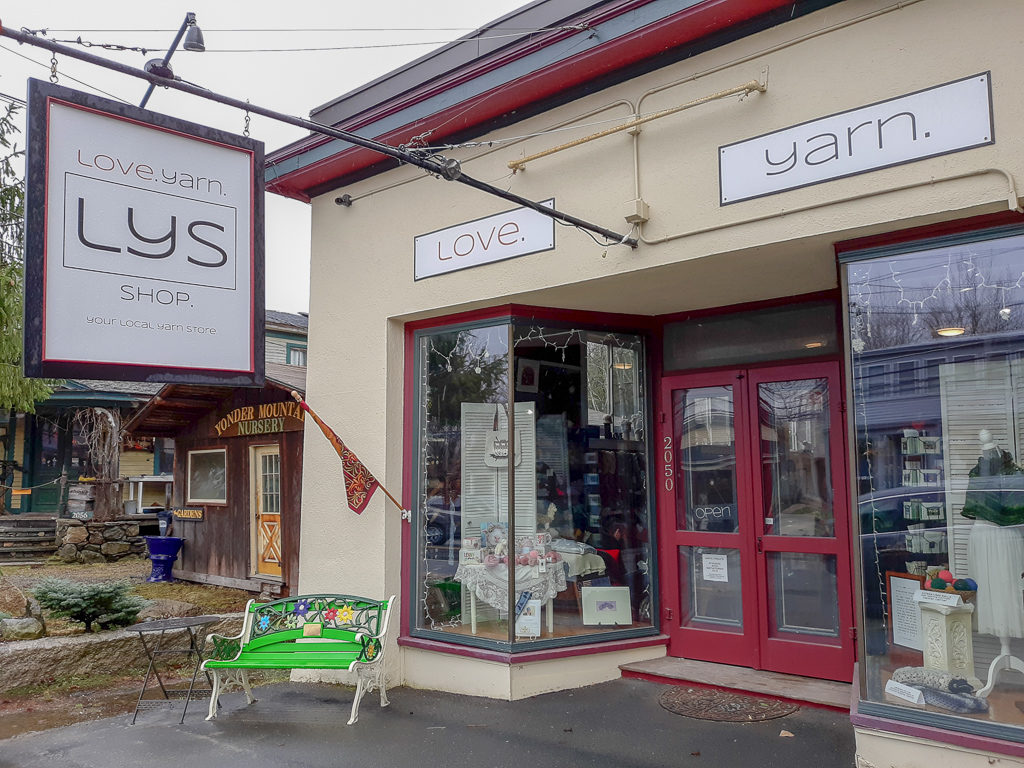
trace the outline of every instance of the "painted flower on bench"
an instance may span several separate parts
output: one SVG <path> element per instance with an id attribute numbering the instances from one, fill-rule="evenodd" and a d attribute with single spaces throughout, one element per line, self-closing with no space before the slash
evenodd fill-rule
<path id="1" fill-rule="evenodd" d="M 300 616 L 304 616 L 308 613 L 310 609 L 310 605 L 308 600 L 302 599 L 297 602 L 294 607 L 292 612 L 296 615 Z"/>
<path id="2" fill-rule="evenodd" d="M 300 616 L 293 613 L 284 617 L 284 626 L 288 629 L 294 629 L 299 627 L 301 623 L 304 623 L 304 620 L 300 618 Z"/>
<path id="3" fill-rule="evenodd" d="M 352 622 L 355 616 L 355 612 L 352 605 L 343 605 L 338 611 L 337 620 L 343 623 L 348 623 Z"/>
<path id="4" fill-rule="evenodd" d="M 325 621 L 336 621 L 339 612 L 337 608 L 330 608 L 325 611 L 324 616 Z"/>
<path id="5" fill-rule="evenodd" d="M 370 638 L 362 637 L 361 640 L 363 644 L 362 653 L 363 660 L 369 662 L 376 658 L 381 648 L 380 641 L 374 638 Z"/>
<path id="6" fill-rule="evenodd" d="M 269 616 L 264 615 L 259 618 L 258 622 L 258 626 L 261 631 L 266 631 L 270 626 L 271 620 Z"/>

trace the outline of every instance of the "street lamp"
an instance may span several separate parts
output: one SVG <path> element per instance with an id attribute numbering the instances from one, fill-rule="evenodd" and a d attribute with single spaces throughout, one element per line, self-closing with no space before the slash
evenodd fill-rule
<path id="1" fill-rule="evenodd" d="M 194 12 L 188 12 L 170 47 L 162 60 L 154 59 L 147 62 L 144 66 L 145 71 L 158 76 L 168 78 L 173 77 L 173 71 L 169 64 L 171 58 L 183 36 L 185 37 L 183 48 L 188 51 L 197 52 L 205 51 L 203 35 L 197 24 Z M 139 106 L 145 107 L 156 85 L 151 82 Z"/>

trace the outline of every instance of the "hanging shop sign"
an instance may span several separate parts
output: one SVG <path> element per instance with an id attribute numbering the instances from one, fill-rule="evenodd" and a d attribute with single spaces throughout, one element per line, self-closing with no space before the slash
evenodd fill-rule
<path id="1" fill-rule="evenodd" d="M 527 208 L 522 207 L 488 217 L 414 237 L 414 279 L 417 280 L 467 268 L 553 249 L 555 244 L 554 219 Z M 540 202 L 544 207 L 554 208 L 554 198 Z"/>
<path id="2" fill-rule="evenodd" d="M 923 159 L 965 150 L 994 143 L 990 72 L 986 72 L 877 103 L 821 118 L 719 148 L 720 178 L 720 204 L 724 205 Z"/>
<path id="3" fill-rule="evenodd" d="M 243 406 L 233 409 L 215 423 L 210 436 L 219 437 L 232 437 L 251 436 L 293 431 L 301 431 L 304 427 L 304 412 L 297 402 L 290 401 L 260 404 L 251 406 Z"/>
<path id="4" fill-rule="evenodd" d="M 32 79 L 29 83 L 25 280 L 26 284 L 25 367 L 28 376 L 106 379 L 261 386 L 264 382 L 263 233 L 263 146 L 260 142 Z"/>
<path id="5" fill-rule="evenodd" d="M 186 520 L 194 522 L 202 522 L 204 519 L 204 508 L 176 508 L 172 510 L 172 514 L 175 519 Z"/>

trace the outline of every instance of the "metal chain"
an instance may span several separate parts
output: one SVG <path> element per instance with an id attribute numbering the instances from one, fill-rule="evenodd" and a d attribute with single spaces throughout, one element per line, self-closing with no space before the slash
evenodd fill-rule
<path id="1" fill-rule="evenodd" d="M 244 122 L 243 134 L 246 138 L 250 136 L 250 128 L 251 118 L 250 114 L 247 109 L 245 113 Z M 249 103 L 248 98 L 245 102 Z"/>
<path id="2" fill-rule="evenodd" d="M 51 71 L 49 79 L 51 83 L 57 84 L 58 80 L 58 73 L 57 69 L 58 63 L 54 52 L 51 57 L 50 66 Z"/>

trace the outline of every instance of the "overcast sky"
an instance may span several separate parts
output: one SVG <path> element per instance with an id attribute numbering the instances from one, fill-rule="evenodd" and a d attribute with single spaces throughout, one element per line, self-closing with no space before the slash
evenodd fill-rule
<path id="1" fill-rule="evenodd" d="M 170 63 L 176 75 L 197 85 L 291 115 L 307 117 L 310 110 L 524 4 L 527 0 L 435 0 L 428 2 L 385 0 L 367 3 L 343 2 L 271 2 L 260 0 L 237 3 L 189 0 L 178 8 L 117 0 L 90 3 L 79 0 L 18 0 L 3 7 L 2 26 L 9 28 L 47 29 L 48 38 L 150 49 L 150 53 L 83 48 L 94 54 L 141 68 L 147 59 L 162 58 L 188 11 L 194 11 L 208 50 L 204 53 L 186 52 L 179 47 Z M 309 206 L 269 193 L 266 208 L 266 308 L 295 312 L 308 310 L 309 252 Z M 59 84 L 137 104 L 145 93 L 147 82 L 58 55 Z M 242 134 L 245 116 L 231 108 L 172 90 L 156 89 L 147 106 L 151 110 Z M 0 37 L 0 93 L 25 99 L 27 78 L 49 79 L 49 53 L 43 50 Z M 305 135 L 301 129 L 253 115 L 249 135 L 263 142 L 268 152 Z M 344 50 L 274 52 L 266 49 L 343 47 L 374 46 Z M 232 49 L 254 49 L 258 52 L 227 52 Z"/>

